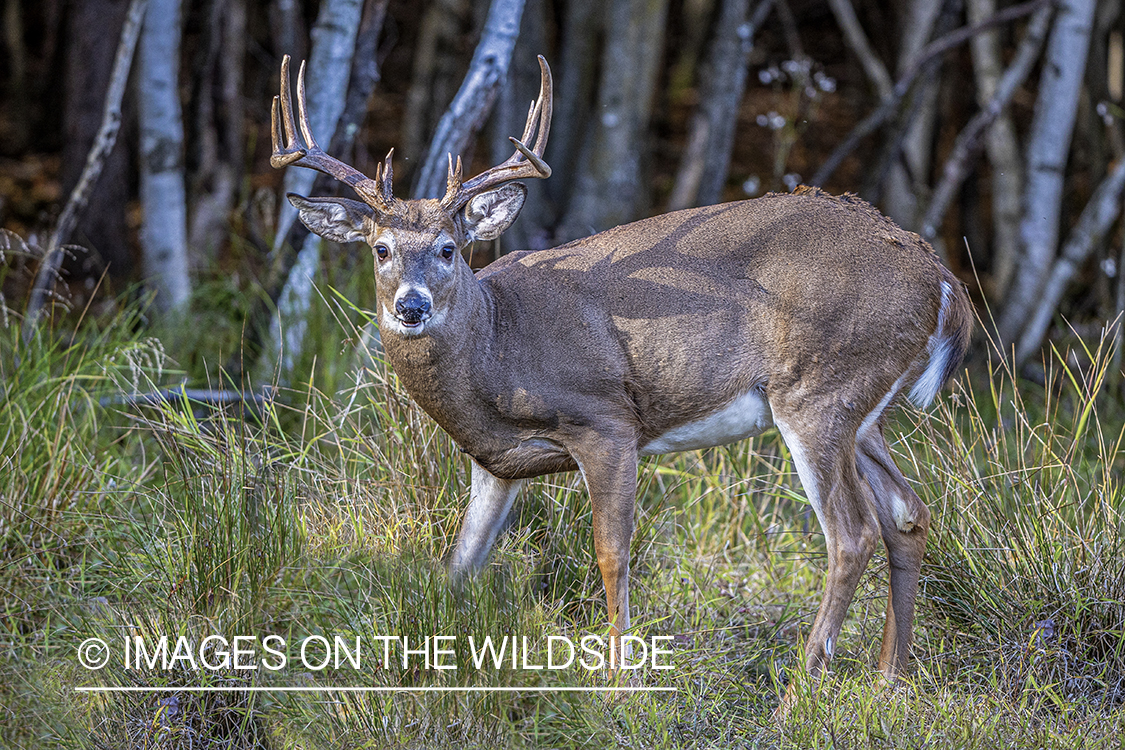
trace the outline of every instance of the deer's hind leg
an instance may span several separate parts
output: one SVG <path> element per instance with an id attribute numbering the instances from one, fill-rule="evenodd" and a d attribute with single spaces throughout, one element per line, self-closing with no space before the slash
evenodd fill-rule
<path id="1" fill-rule="evenodd" d="M 828 566 L 826 586 L 815 620 L 806 640 L 806 667 L 812 676 L 818 675 L 831 659 L 842 624 L 860 579 L 877 545 L 879 529 L 871 487 L 858 476 L 855 458 L 855 425 L 845 424 L 829 410 L 803 408 L 797 413 L 774 407 L 774 420 L 791 453 L 804 490 L 817 515 L 825 536 Z M 792 696 L 787 694 L 785 704 L 789 703 Z"/>
<path id="2" fill-rule="evenodd" d="M 887 551 L 890 574 L 887 610 L 879 664 L 879 668 L 889 681 L 904 672 L 907 665 L 912 635 L 914 611 L 922 561 L 930 522 L 930 512 L 911 488 L 895 463 L 884 436 L 882 418 L 877 418 L 864 424 L 857 435 L 856 460 L 860 471 L 873 492 L 880 530 Z"/>

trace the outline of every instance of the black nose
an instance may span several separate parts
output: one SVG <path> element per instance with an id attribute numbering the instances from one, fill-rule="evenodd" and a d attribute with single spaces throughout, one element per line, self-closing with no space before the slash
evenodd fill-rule
<path id="1" fill-rule="evenodd" d="M 395 306 L 398 316 L 406 323 L 419 323 L 430 313 L 431 305 L 427 298 L 415 291 L 410 291 L 396 301 Z"/>

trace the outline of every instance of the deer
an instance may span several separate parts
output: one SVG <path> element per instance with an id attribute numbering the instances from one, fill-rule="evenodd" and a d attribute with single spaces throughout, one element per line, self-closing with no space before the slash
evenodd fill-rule
<path id="1" fill-rule="evenodd" d="M 902 398 L 927 407 L 959 368 L 969 344 L 974 315 L 965 288 L 918 235 L 905 231 L 855 195 L 834 196 L 815 188 L 661 214 L 549 249 L 507 253 L 475 274 L 460 252 L 475 241 L 496 239 L 516 220 L 527 195 L 524 180 L 550 177 L 544 155 L 552 114 L 552 76 L 540 55 L 541 89 L 510 159 L 467 180 L 460 159 L 450 156 L 446 192 L 440 199 L 401 200 L 392 193 L 392 150 L 370 178 L 322 151 L 309 129 L 302 62 L 294 121 L 288 55 L 282 61 L 280 95 L 272 99 L 273 167 L 310 167 L 349 185 L 361 199 L 287 195 L 308 230 L 336 243 L 363 242 L 372 248 L 376 280 L 376 311 L 384 354 L 411 398 L 445 430 L 471 461 L 469 501 L 448 567 L 455 580 L 470 576 L 484 565 L 523 482 L 545 474 L 579 471 L 589 493 L 595 554 L 605 587 L 609 634 L 620 637 L 630 626 L 629 569 L 640 458 L 723 445 L 777 428 L 824 535 L 828 569 L 823 596 L 805 643 L 804 667 L 814 677 L 825 671 L 862 574 L 882 539 L 889 564 L 889 589 L 878 669 L 892 682 L 907 669 L 921 564 L 932 515 L 897 467 L 883 432 L 888 409 Z M 779 711 L 794 699 L 792 682 Z"/>

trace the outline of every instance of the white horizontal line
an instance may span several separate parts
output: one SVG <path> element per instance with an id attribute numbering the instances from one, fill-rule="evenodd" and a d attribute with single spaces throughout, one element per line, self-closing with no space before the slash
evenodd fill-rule
<path id="1" fill-rule="evenodd" d="M 378 686 L 311 687 L 289 686 L 268 687 L 264 686 L 186 686 L 182 687 L 110 686 L 80 686 L 73 689 L 78 692 L 94 692 L 98 693 L 127 692 L 153 693 L 158 692 L 352 692 L 358 693 L 433 692 L 677 692 L 677 687 L 632 687 L 628 686 L 608 687 L 563 686 L 559 687 L 451 686 L 412 687 Z"/>

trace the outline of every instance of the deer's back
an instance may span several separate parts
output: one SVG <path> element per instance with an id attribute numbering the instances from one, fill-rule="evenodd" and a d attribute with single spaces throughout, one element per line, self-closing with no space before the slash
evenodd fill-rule
<path id="1" fill-rule="evenodd" d="M 575 397 L 616 392 L 643 416 L 643 434 L 659 435 L 676 424 L 699 418 L 700 405 L 735 399 L 753 389 L 791 388 L 802 381 L 847 399 L 849 383 L 869 391 L 871 382 L 891 384 L 923 352 L 937 322 L 943 279 L 953 280 L 919 236 L 902 230 L 858 197 L 833 197 L 813 188 L 793 194 L 773 194 L 752 200 L 676 212 L 636 222 L 549 250 L 509 254 L 481 272 L 481 281 L 499 301 L 501 336 L 538 342 L 537 351 L 527 353 L 521 369 L 552 368 L 543 378 L 562 378 Z M 515 309 L 520 318 L 505 320 L 505 310 Z M 863 370 L 864 383 L 856 382 L 857 369 Z"/>

